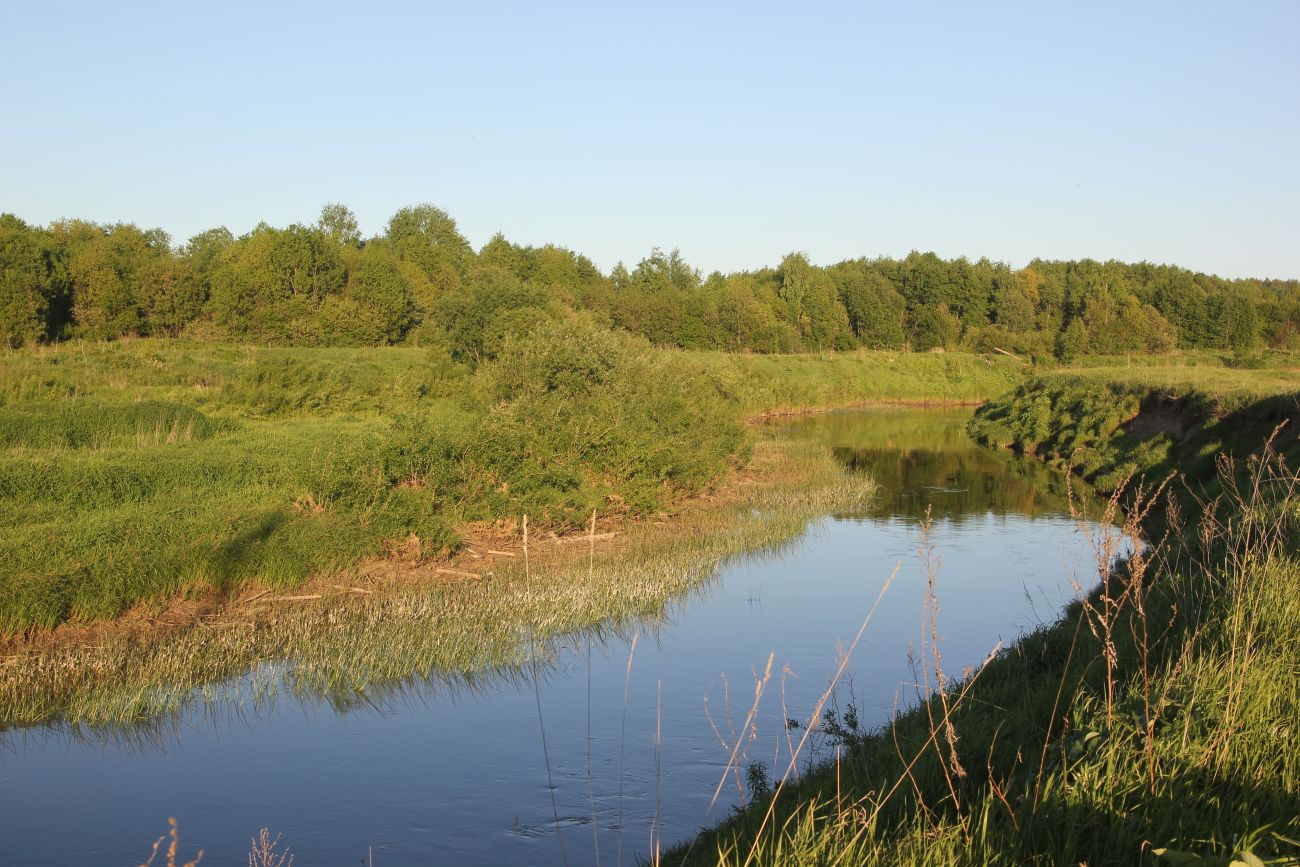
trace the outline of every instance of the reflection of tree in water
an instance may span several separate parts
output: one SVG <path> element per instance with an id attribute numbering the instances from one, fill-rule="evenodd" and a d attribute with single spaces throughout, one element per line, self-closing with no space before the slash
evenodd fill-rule
<path id="1" fill-rule="evenodd" d="M 918 520 L 924 517 L 927 507 L 932 506 L 934 516 L 957 521 L 969 516 L 1018 514 L 1033 517 L 1068 514 L 1068 502 L 1062 477 L 1042 466 L 1017 466 L 1026 462 L 999 459 L 967 452 L 940 452 L 923 449 L 896 451 L 836 448 L 835 455 L 851 469 L 869 476 L 879 485 L 879 493 L 866 511 L 870 515 Z"/>
<path id="2" fill-rule="evenodd" d="M 826 443 L 846 466 L 871 478 L 879 485 L 879 491 L 864 515 L 920 520 L 930 506 L 935 517 L 959 522 L 969 516 L 1018 514 L 1030 517 L 1069 515 L 1066 481 L 1061 473 L 1039 462 L 979 447 L 965 434 L 969 413 L 944 410 L 894 409 L 864 412 L 834 413 L 803 420 L 792 426 L 801 435 Z M 1076 496 L 1085 495 L 1080 484 L 1075 483 Z"/>

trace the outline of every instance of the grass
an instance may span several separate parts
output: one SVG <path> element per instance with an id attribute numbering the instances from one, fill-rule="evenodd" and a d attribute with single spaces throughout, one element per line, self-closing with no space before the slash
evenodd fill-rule
<path id="1" fill-rule="evenodd" d="M 574 321 L 508 342 L 497 361 L 470 373 L 433 349 L 289 349 L 159 340 L 61 344 L 5 353 L 0 370 L 0 551 L 7 570 L 0 588 L 0 637 L 110 619 L 136 608 L 181 596 L 229 598 L 251 582 L 285 590 L 323 573 L 339 572 L 415 537 L 425 558 L 456 550 L 464 524 L 528 513 L 539 530 L 577 528 L 591 511 L 648 514 L 712 486 L 745 461 L 748 445 L 737 421 L 760 410 L 818 407 L 880 399 L 973 400 L 1001 392 L 1013 369 L 969 355 L 860 353 L 840 356 L 736 357 L 663 351 Z"/>
<path id="2" fill-rule="evenodd" d="M 973 436 L 985 445 L 1014 449 L 1068 465 L 1106 490 L 1116 488 L 1136 472 L 1160 475 L 1178 471 L 1194 484 L 1213 484 L 1218 456 L 1222 453 L 1244 458 L 1266 440 L 1279 424 L 1290 425 L 1288 439 L 1300 425 L 1300 374 L 1290 370 L 1238 370 L 1223 368 L 1144 367 L 1130 368 L 1096 367 L 1032 378 L 1010 393 L 979 408 L 969 428 Z"/>
<path id="3" fill-rule="evenodd" d="M 687 354 L 718 386 L 725 396 L 748 414 L 886 403 L 977 404 L 1001 394 L 1024 378 L 1023 366 L 1003 357 L 990 358 L 966 353 L 912 353 L 862 350 L 853 352 L 798 355 L 750 355 L 700 352 Z"/>
<path id="4" fill-rule="evenodd" d="M 664 863 L 735 864 L 1300 864 L 1300 684 L 1295 665 L 1300 622 L 1300 485 L 1295 469 L 1300 443 L 1293 428 L 1267 442 L 1278 407 L 1296 406 L 1274 388 L 1290 381 L 1277 373 L 1231 371 L 1220 381 L 1189 375 L 1181 394 L 1154 396 L 1172 386 L 1168 369 L 1126 379 L 1104 371 L 1036 380 L 979 413 L 971 428 L 991 442 L 1010 433 L 1024 450 L 1085 464 L 1096 449 L 1111 456 L 1093 467 L 1100 476 L 1122 462 L 1156 480 L 1180 458 L 1178 439 L 1168 452 L 1140 449 L 1143 438 L 1120 424 L 1171 401 L 1188 401 L 1161 416 L 1195 423 L 1179 433 L 1190 448 L 1231 424 L 1237 453 L 1217 460 L 1215 481 L 1194 475 L 1177 506 L 1146 481 L 1114 486 L 1113 508 L 1127 504 L 1126 535 L 1134 541 L 1156 530 L 1155 544 L 1113 568 L 1114 542 L 1097 542 L 1103 581 L 1051 623 L 954 682 L 940 678 L 940 656 L 918 660 L 919 703 L 876 731 L 863 731 L 851 712 L 813 721 L 835 753 L 687 845 L 665 855 Z M 1192 391 L 1211 382 L 1223 392 Z"/>
<path id="5" fill-rule="evenodd" d="M 373 700 L 411 680 L 509 671 L 529 662 L 529 646 L 519 642 L 519 625 L 529 623 L 544 649 L 546 641 L 601 624 L 603 628 L 662 615 L 666 602 L 706 582 L 724 559 L 777 546 L 799 535 L 809 520 L 829 512 L 858 508 L 873 489 L 870 482 L 848 474 L 822 447 L 774 435 L 757 441 L 747 482 L 715 503 L 696 502 L 676 517 L 660 523 L 628 520 L 612 543 L 596 543 L 589 568 L 587 544 L 534 544 L 527 578 L 520 558 L 504 559 L 489 580 L 370 581 L 361 573 L 316 599 L 281 601 L 266 595 L 196 628 L 169 635 L 166 641 L 136 641 L 128 634 L 107 633 L 96 647 L 56 645 L 30 649 L 0 666 L 0 717 L 15 725 L 55 722 L 81 726 L 119 725 L 160 718 L 205 695 L 236 693 L 247 685 L 221 683 L 270 659 L 279 661 L 270 688 L 330 695 L 340 701 Z M 424 579 L 440 577 L 426 568 Z M 373 591 L 357 595 L 349 587 Z"/>
<path id="6" fill-rule="evenodd" d="M 425 557 L 455 549 L 459 524 L 528 512 L 540 529 L 570 526 L 594 509 L 646 514 L 675 499 L 706 489 L 745 456 L 737 414 L 709 385 L 682 374 L 679 359 L 578 323 L 510 343 L 499 362 L 474 372 L 439 368 L 439 358 L 409 350 L 267 350 L 157 341 L 67 345 L 8 356 L 0 374 L 0 550 L 7 570 L 0 588 L 0 636 L 112 618 L 140 603 L 185 594 L 227 596 L 251 580 L 282 588 L 381 554 L 395 541 L 416 538 Z"/>
<path id="7" fill-rule="evenodd" d="M 983 439 L 1058 458 L 1105 451 L 1091 474 L 1101 480 L 1129 466 L 1154 472 L 1184 459 L 1188 448 L 1225 472 L 1226 487 L 1194 489 L 1195 521 L 1166 514 L 1170 537 L 1159 550 L 1128 562 L 1062 617 L 955 681 L 942 678 L 940 656 L 922 664 L 920 703 L 877 732 L 861 731 L 851 707 L 816 722 L 836 757 L 794 780 L 751 786 L 752 806 L 663 860 L 729 864 L 826 863 L 974 864 L 1295 862 L 1300 853 L 1300 690 L 1294 664 L 1300 620 L 1300 574 L 1294 438 L 1260 460 L 1257 441 L 1232 466 L 1213 461 L 1220 433 L 1238 447 L 1289 409 L 1290 372 L 1228 367 L 1186 370 L 1171 360 L 1137 370 L 1108 362 L 1037 380 L 981 414 Z M 89 730 L 163 720 L 189 702 L 232 691 L 245 703 L 279 690 L 323 692 L 341 703 L 379 700 L 416 678 L 505 676 L 535 663 L 564 634 L 660 617 L 668 600 L 701 585 L 723 559 L 782 544 L 818 515 L 859 505 L 869 488 L 847 476 L 823 447 L 763 432 L 744 440 L 720 438 L 720 453 L 757 483 L 695 502 L 669 523 L 634 520 L 665 499 L 613 510 L 619 544 L 594 548 L 590 567 L 580 548 L 558 544 L 536 548 L 528 570 L 504 559 L 487 581 L 375 581 L 355 566 L 365 544 L 343 541 L 334 569 L 345 583 L 325 585 L 319 568 L 302 599 L 283 592 L 307 578 L 292 571 L 276 582 L 265 563 L 231 574 L 230 598 L 244 601 L 161 643 L 106 630 L 100 643 L 28 645 L 0 666 L 0 718 L 17 725 L 49 722 Z M 346 500 L 356 485 L 301 489 L 301 468 L 337 467 L 354 483 L 348 448 L 374 460 L 376 431 L 425 468 L 416 491 L 466 480 L 439 477 L 426 443 L 448 443 L 408 416 L 412 404 L 453 427 L 481 432 L 488 413 L 455 397 L 455 387 L 522 403 L 486 429 L 503 438 L 524 419 L 565 409 L 482 372 L 475 381 L 414 350 L 271 350 L 269 367 L 259 350 L 136 341 L 104 347 L 69 346 L 60 372 L 38 371 L 53 349 L 0 375 L 7 470 L 30 482 L 50 476 L 48 533 L 62 508 L 86 521 L 66 490 L 102 471 L 104 492 L 93 492 L 111 538 L 146 501 L 183 491 L 171 479 L 232 479 L 231 502 L 272 504 L 304 524 L 341 511 L 362 528 L 406 477 L 389 475 L 379 500 Z M 1020 379 L 1019 367 L 954 354 L 768 358 L 665 353 L 656 365 L 691 364 L 734 418 L 759 412 L 897 400 L 971 402 Z M 589 479 L 567 489 L 531 479 L 532 500 L 453 498 L 455 516 L 504 514 L 502 504 L 562 503 L 549 525 L 563 532 L 593 500 L 564 494 L 610 491 Z M 111 407 L 125 396 L 140 409 L 77 415 L 48 428 L 32 423 L 61 401 Z M 240 459 L 268 453 L 245 477 L 200 455 L 224 444 Z M 611 407 L 595 403 L 557 428 L 570 444 L 576 428 Z M 697 492 L 736 479 L 733 470 L 693 481 Z M 277 595 L 237 592 L 242 583 L 281 589 Z M 639 370 L 641 389 L 668 367 Z M 1029 424 L 1047 396 L 1045 430 Z M 418 579 L 439 574 L 418 562 L 407 570 Z M 518 640 L 524 623 L 533 625 L 536 646 Z M 625 458 L 651 449 L 629 438 Z M 514 360 L 538 365 L 537 346 Z M 139 468 L 156 463 L 165 483 Z M 132 451 L 148 455 L 128 473 Z M 1160 424 L 1131 425 L 1145 412 Z M 102 364 L 95 352 L 126 356 Z M 175 520 L 158 504 L 160 525 Z M 342 357 L 357 370 L 331 369 Z M 25 461 L 43 469 L 20 476 Z M 252 681 L 227 680 L 252 669 Z"/>

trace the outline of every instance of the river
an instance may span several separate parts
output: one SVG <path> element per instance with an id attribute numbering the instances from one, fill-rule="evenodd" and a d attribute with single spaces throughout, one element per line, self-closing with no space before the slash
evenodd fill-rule
<path id="1" fill-rule="evenodd" d="M 786 729 L 785 719 L 807 720 L 889 576 L 898 569 L 830 699 L 841 714 L 852 704 L 864 729 L 880 724 L 917 697 L 917 658 L 928 630 L 921 525 L 930 508 L 943 667 L 953 676 L 1057 614 L 1096 574 L 1088 536 L 1068 513 L 1062 478 L 1038 464 L 977 448 L 963 433 L 968 413 L 943 410 L 881 409 L 827 414 L 782 423 L 833 450 L 848 467 L 878 481 L 879 493 L 863 513 L 824 516 L 782 551 L 736 559 L 700 588 L 670 605 L 666 617 L 620 631 L 577 635 L 532 668 L 466 679 L 455 674 L 352 701 L 284 696 L 267 704 L 193 703 L 180 717 L 144 729 L 85 732 L 55 726 L 0 734 L 0 865 L 140 864 L 172 815 L 179 820 L 183 856 L 203 847 L 205 864 L 246 864 L 249 838 L 268 825 L 292 851 L 295 865 L 561 864 L 635 864 L 660 839 L 665 848 L 724 816 L 740 799 L 748 765 L 783 771 L 804 729 Z M 769 657 L 773 668 L 750 737 L 744 723 Z M 825 738 L 812 737 L 798 765 L 832 749 Z M 740 757 L 711 805 L 738 735 Z"/>

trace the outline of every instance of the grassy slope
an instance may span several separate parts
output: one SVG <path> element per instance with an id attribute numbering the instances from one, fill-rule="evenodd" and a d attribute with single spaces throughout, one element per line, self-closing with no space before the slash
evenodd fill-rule
<path id="1" fill-rule="evenodd" d="M 1196 497 L 1220 497 L 1208 507 L 1159 524 L 1170 531 L 1156 557 L 1113 576 L 1057 623 L 1027 637 L 946 694 L 952 728 L 944 726 L 944 705 L 937 699 L 905 713 L 879 733 L 839 726 L 842 761 L 821 766 L 773 799 L 765 797 L 685 850 L 670 853 L 667 863 L 1111 864 L 1150 863 L 1254 864 L 1247 854 L 1290 864 L 1300 855 L 1300 644 L 1300 499 L 1294 467 L 1300 464 L 1300 445 L 1294 423 L 1275 440 L 1279 454 L 1258 450 L 1279 419 L 1297 412 L 1294 372 L 1096 367 L 1035 381 L 981 410 L 971 428 L 985 440 L 1083 464 L 1096 478 L 1117 480 L 1133 470 L 1157 475 L 1188 461 Z M 1220 466 L 1222 484 L 1210 478 L 1217 450 L 1236 451 L 1237 462 Z M 1154 421 L 1119 426 L 1140 409 Z"/>
<path id="2" fill-rule="evenodd" d="M 746 413 L 754 413 L 886 402 L 979 403 L 1001 394 L 1024 377 L 1024 368 L 1005 358 L 990 359 L 965 353 L 907 353 L 865 350 L 851 353 L 782 356 L 778 355 L 742 355 L 719 353 L 687 353 L 692 360 L 719 384 L 724 393 Z"/>
<path id="3" fill-rule="evenodd" d="M 1300 373 L 1289 369 L 1239 370 L 1211 367 L 1169 367 L 1158 368 L 1096 367 L 1032 378 L 1014 391 L 980 408 L 971 425 L 971 435 L 988 446 L 1010 448 L 1069 464 L 1105 489 L 1113 489 L 1131 474 L 1140 471 L 1152 477 L 1176 471 L 1198 486 L 1213 481 L 1219 453 L 1243 458 L 1257 449 L 1279 424 L 1288 424 L 1291 437 L 1300 426 Z"/>

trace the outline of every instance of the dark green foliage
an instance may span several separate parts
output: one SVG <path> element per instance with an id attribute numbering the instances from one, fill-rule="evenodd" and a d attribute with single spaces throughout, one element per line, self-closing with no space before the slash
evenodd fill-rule
<path id="1" fill-rule="evenodd" d="M 1066 361 L 1081 353 L 1165 352 L 1176 346 L 1248 351 L 1266 342 L 1282 347 L 1297 342 L 1300 292 L 1294 282 L 1226 281 L 1162 265 L 1039 261 L 1018 272 L 1000 264 L 914 253 L 903 260 L 857 260 L 819 269 L 796 253 L 775 269 L 703 279 L 677 252 L 654 251 L 630 273 L 619 264 L 607 279 L 584 257 L 558 247 L 524 248 L 495 235 L 477 258 L 449 215 L 428 204 L 394 214 L 385 236 L 364 242 L 350 210 L 331 203 L 314 226 L 259 227 L 239 240 L 221 228 L 197 235 L 178 253 L 162 232 L 68 221 L 40 231 L 9 217 L 5 225 L 0 318 L 8 345 L 58 337 L 71 317 L 75 332 L 96 338 L 136 334 L 220 333 L 274 343 L 371 345 L 401 341 L 413 328 L 421 341 L 448 331 L 458 357 L 475 361 L 518 324 L 489 322 L 497 311 L 587 309 L 660 345 L 778 352 L 854 348 L 946 348 L 1005 349 L 1039 357 L 1050 348 Z"/>
<path id="2" fill-rule="evenodd" d="M 1013 447 L 1024 452 L 1057 459 L 1069 459 L 1079 450 L 1092 446 L 1109 437 L 1124 422 L 1136 415 L 1140 402 L 1138 395 L 1119 386 L 1074 380 L 1064 375 L 1030 380 L 1010 394 L 980 407 L 970 425 L 972 435 L 982 443 L 997 447 Z"/>
<path id="3" fill-rule="evenodd" d="M 630 271 L 620 262 L 606 276 L 588 258 L 558 246 L 524 247 L 496 233 L 476 255 L 447 212 L 428 204 L 398 210 L 381 236 L 365 239 L 347 206 L 328 203 L 315 224 L 276 228 L 263 224 L 238 239 L 222 227 L 199 234 L 177 251 L 162 231 L 65 221 L 40 230 L 9 216 L 0 231 L 0 340 L 11 347 L 73 334 L 97 338 L 182 334 L 304 346 L 448 342 L 456 359 L 473 364 L 490 357 L 505 335 L 542 316 L 584 311 L 660 346 L 774 353 L 855 349 L 1000 349 L 1038 358 L 1054 353 L 1065 361 L 1082 354 L 1163 353 L 1176 348 L 1248 352 L 1256 348 L 1300 346 L 1300 285 L 1295 281 L 1226 280 L 1169 266 L 1090 261 L 1035 262 L 1018 271 L 1000 263 L 914 252 L 903 259 L 855 259 L 820 268 L 798 253 L 787 255 L 777 268 L 705 277 L 676 251 L 654 250 Z"/>
<path id="4" fill-rule="evenodd" d="M 477 266 L 468 275 L 464 286 L 441 294 L 434 302 L 430 312 L 429 331 L 436 329 L 442 332 L 452 358 L 459 362 L 474 365 L 495 357 L 507 335 L 517 330 L 525 330 L 537 320 L 557 315 L 558 307 L 549 293 L 534 285 L 521 280 L 508 271 L 496 266 Z"/>
<path id="5" fill-rule="evenodd" d="M 47 337 L 58 333 L 66 319 L 66 310 L 61 309 L 66 303 L 66 266 L 57 253 L 47 232 L 32 228 L 11 214 L 0 214 L 0 348 L 14 348 L 38 342 Z"/>
<path id="6" fill-rule="evenodd" d="M 910 322 L 910 341 L 912 348 L 918 351 L 937 349 L 946 349 L 955 346 L 962 333 L 962 322 L 943 303 L 936 307 L 925 307 L 913 312 Z"/>
<path id="7" fill-rule="evenodd" d="M 854 335 L 859 343 L 867 348 L 890 349 L 903 348 L 906 338 L 905 329 L 906 301 L 888 279 L 864 260 L 840 263 L 828 269 L 836 285 Z"/>

